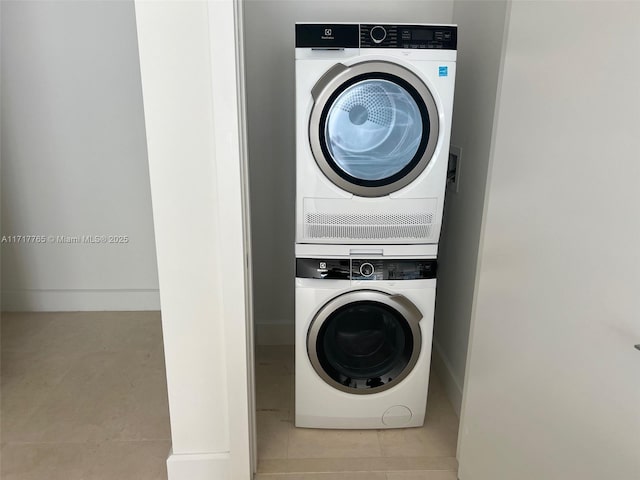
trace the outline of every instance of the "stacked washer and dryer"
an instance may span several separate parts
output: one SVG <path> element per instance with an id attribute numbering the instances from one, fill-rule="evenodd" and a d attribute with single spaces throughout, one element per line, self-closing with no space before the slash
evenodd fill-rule
<path id="1" fill-rule="evenodd" d="M 360 24 L 296 23 L 296 190 L 295 425 L 304 428 L 385 428 L 422 426 L 427 398 L 435 298 L 438 245 L 445 193 L 456 64 L 457 27 L 452 25 Z"/>

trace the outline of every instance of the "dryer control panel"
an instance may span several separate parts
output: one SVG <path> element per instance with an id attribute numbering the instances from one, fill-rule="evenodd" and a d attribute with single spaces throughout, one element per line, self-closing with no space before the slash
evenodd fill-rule
<path id="1" fill-rule="evenodd" d="M 344 258 L 340 259 L 330 258 L 296 258 L 296 278 L 303 278 L 342 280 L 411 280 L 436 278 L 437 268 L 437 259 L 387 259 L 383 258 L 361 259 L 352 259 Z"/>
<path id="2" fill-rule="evenodd" d="M 455 50 L 457 47 L 457 27 L 451 26 L 401 25 L 368 25 L 362 24 L 360 27 L 360 48 L 393 48 L 416 49 L 442 49 Z"/>
<path id="3" fill-rule="evenodd" d="M 325 49 L 365 48 L 433 49 L 457 50 L 457 27 L 450 25 L 414 25 L 392 24 L 296 24 L 296 47 Z"/>

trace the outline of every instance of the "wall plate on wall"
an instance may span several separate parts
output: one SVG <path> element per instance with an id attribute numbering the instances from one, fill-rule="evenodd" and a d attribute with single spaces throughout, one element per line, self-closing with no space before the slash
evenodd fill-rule
<path id="1" fill-rule="evenodd" d="M 459 190 L 460 179 L 461 153 L 461 148 L 454 145 L 450 145 L 448 161 L 447 174 L 447 188 L 453 190 L 456 194 Z"/>

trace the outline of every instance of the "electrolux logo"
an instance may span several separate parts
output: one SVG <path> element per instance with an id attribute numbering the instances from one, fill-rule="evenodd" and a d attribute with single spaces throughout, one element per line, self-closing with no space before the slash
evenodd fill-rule
<path id="1" fill-rule="evenodd" d="M 320 39 L 327 40 L 334 40 L 334 37 L 332 33 L 332 29 L 330 28 L 325 28 L 324 31 L 324 35 L 320 37 L 322 38 Z"/>

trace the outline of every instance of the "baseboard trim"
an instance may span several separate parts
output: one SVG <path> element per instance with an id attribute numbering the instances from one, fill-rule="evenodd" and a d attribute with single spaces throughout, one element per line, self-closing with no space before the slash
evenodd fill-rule
<path id="1" fill-rule="evenodd" d="M 254 331 L 256 345 L 294 345 L 295 329 L 295 325 L 292 323 L 256 323 Z"/>
<path id="2" fill-rule="evenodd" d="M 230 478 L 230 455 L 228 452 L 222 453 L 198 454 L 175 454 L 171 451 L 167 460 L 167 470 L 168 480 L 226 480 Z"/>
<path id="3" fill-rule="evenodd" d="M 443 382 L 447 395 L 458 417 L 461 415 L 462 399 L 462 389 L 461 384 L 453 373 L 453 369 L 448 359 L 444 354 L 438 342 L 434 338 L 433 343 L 433 347 L 432 366 L 440 380 Z"/>
<path id="4" fill-rule="evenodd" d="M 24 311 L 126 311 L 160 310 L 160 304 L 159 289 L 126 289 L 46 290 L 37 290 L 2 290 L 2 310 L 15 312 Z"/>

